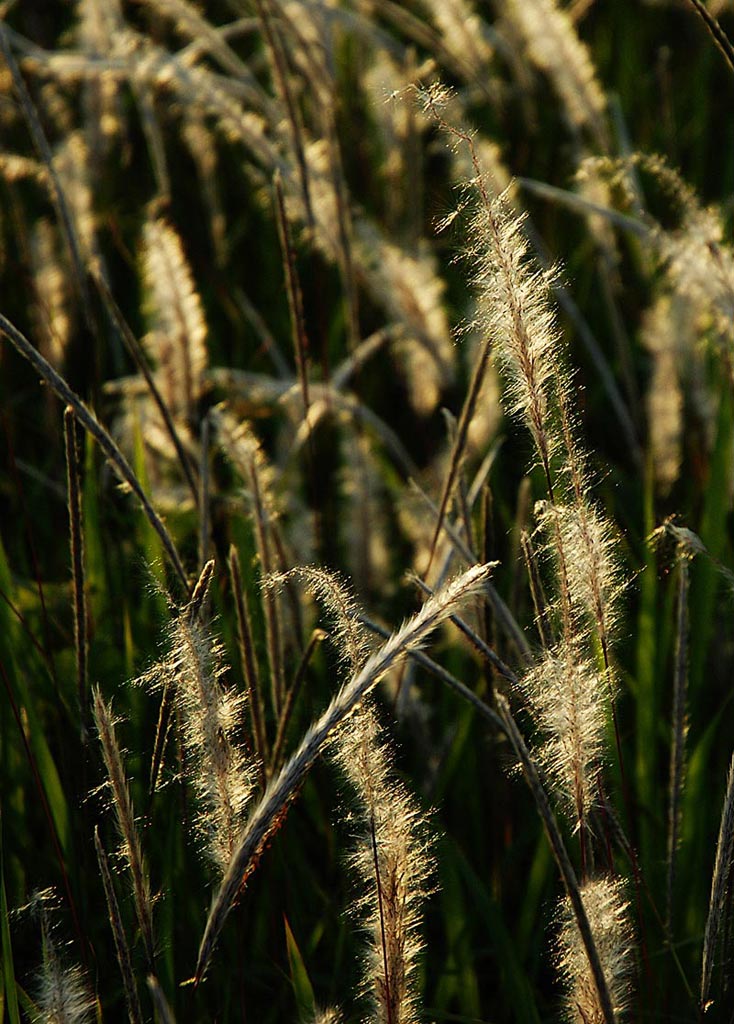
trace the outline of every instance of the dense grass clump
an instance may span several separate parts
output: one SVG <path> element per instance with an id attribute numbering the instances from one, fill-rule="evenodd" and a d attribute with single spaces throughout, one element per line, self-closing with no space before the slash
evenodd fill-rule
<path id="1" fill-rule="evenodd" d="M 0 27 L 0 395 L 2 400 L 0 559 L 0 1021 L 321 1022 L 542 1021 L 732 1021 L 734 814 L 731 717 L 734 449 L 733 63 L 726 1 L 626 5 L 544 0 L 251 0 L 80 0 L 68 5 L 7 4 Z"/>

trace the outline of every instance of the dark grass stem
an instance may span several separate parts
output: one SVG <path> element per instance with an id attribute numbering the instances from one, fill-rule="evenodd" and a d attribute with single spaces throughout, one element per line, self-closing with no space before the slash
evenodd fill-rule
<path id="1" fill-rule="evenodd" d="M 532 663 L 533 657 L 529 642 L 509 607 L 491 582 L 487 585 L 486 596 L 498 621 L 521 661 L 526 666 Z M 469 565 L 477 564 L 478 559 L 452 525 L 444 520 L 443 528 L 458 554 Z M 412 485 L 434 516 L 438 517 L 438 509 L 428 494 L 413 480 Z"/>
<path id="2" fill-rule="evenodd" d="M 130 1024 L 142 1024 L 143 1018 L 137 991 L 129 946 L 126 937 L 109 867 L 108 860 L 99 836 L 99 829 L 95 826 L 94 835 L 95 847 L 103 884 L 115 949 L 122 979 Z"/>
<path id="3" fill-rule="evenodd" d="M 199 484 L 197 505 L 199 513 L 199 565 L 204 566 L 208 561 L 211 542 L 211 522 L 210 463 L 211 420 L 206 414 L 201 422 L 200 443 Z"/>
<path id="4" fill-rule="evenodd" d="M 689 0 L 704 23 L 715 43 L 728 65 L 730 70 L 734 73 L 734 46 L 726 33 L 722 28 L 716 17 L 710 12 L 701 0 Z"/>
<path id="5" fill-rule="evenodd" d="M 729 768 L 727 783 L 717 842 L 708 913 L 705 928 L 702 957 L 700 993 L 700 1011 L 704 1014 L 712 1002 L 712 983 L 714 962 L 719 934 L 724 914 L 727 896 L 726 883 L 732 868 L 734 856 L 734 757 L 732 757 Z"/>
<path id="6" fill-rule="evenodd" d="M 265 712 L 246 592 L 243 586 L 238 552 L 232 544 L 229 553 L 229 563 L 237 624 L 237 636 L 241 663 L 247 694 L 252 736 L 261 779 L 261 783 L 265 783 L 265 766 L 269 761 L 269 746 L 265 723 Z"/>
<path id="7" fill-rule="evenodd" d="M 82 744 L 87 745 L 90 720 L 90 698 L 88 684 L 88 656 L 87 613 L 85 583 L 83 527 L 81 493 L 81 473 L 76 431 L 76 419 L 71 408 L 67 407 L 64 412 L 64 426 L 66 457 L 68 505 L 74 621 L 74 637 L 76 661 L 78 697 Z"/>
<path id="8" fill-rule="evenodd" d="M 526 567 L 537 627 L 543 647 L 548 650 L 553 646 L 553 638 L 550 624 L 548 608 L 537 560 L 537 556 L 530 535 L 526 530 L 522 530 L 520 540 Z"/>
<path id="9" fill-rule="evenodd" d="M 297 162 L 301 193 L 307 224 L 311 229 L 315 225 L 310 194 L 308 169 L 304 150 L 303 139 L 304 134 L 302 120 L 291 88 L 285 50 L 277 27 L 273 22 L 269 8 L 271 0 L 255 0 L 255 5 L 271 60 L 273 80 L 286 112 L 291 131 L 291 139 Z"/>
<path id="10" fill-rule="evenodd" d="M 462 617 L 456 615 L 452 615 L 448 618 L 469 641 L 478 653 L 490 663 L 497 673 L 501 676 L 518 691 L 520 687 L 519 677 L 513 671 L 472 627 L 468 625 Z M 425 596 L 433 596 L 434 590 L 418 577 L 413 577 L 416 584 Z M 487 563 L 495 566 L 499 563 Z"/>
<path id="11" fill-rule="evenodd" d="M 686 736 L 689 626 L 688 600 L 690 564 L 686 551 L 679 553 L 676 642 L 673 681 L 673 701 L 669 783 L 666 889 L 666 929 L 671 943 L 673 935 L 674 903 L 676 864 L 680 827 L 680 812 L 685 770 L 685 740 Z"/>
<path id="12" fill-rule="evenodd" d="M 318 646 L 328 635 L 324 630 L 316 628 L 313 632 L 299 663 L 292 683 L 287 693 L 279 719 L 270 762 L 270 774 L 279 769 L 288 726 L 290 722 L 296 701 L 305 680 L 309 664 Z"/>

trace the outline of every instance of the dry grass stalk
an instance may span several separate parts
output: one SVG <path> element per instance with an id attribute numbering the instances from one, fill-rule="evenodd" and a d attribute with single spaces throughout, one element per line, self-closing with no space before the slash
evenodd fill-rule
<path id="1" fill-rule="evenodd" d="M 408 652 L 423 643 L 429 634 L 456 609 L 459 604 L 482 589 L 490 572 L 490 566 L 477 565 L 468 570 L 423 605 L 420 611 L 395 632 L 383 646 L 369 657 L 362 667 L 337 694 L 325 711 L 305 735 L 299 747 L 268 787 L 260 802 L 251 813 L 212 905 L 201 942 L 196 972 L 196 982 L 202 979 L 225 920 L 269 840 L 280 825 L 306 774 L 338 727 L 345 721 L 385 674 L 405 657 Z"/>
<path id="2" fill-rule="evenodd" d="M 120 751 L 116 738 L 111 706 L 106 705 L 98 688 L 94 692 L 93 710 L 112 796 L 112 806 L 121 840 L 121 854 L 131 875 L 135 909 L 141 931 L 148 965 L 152 969 L 155 960 L 152 915 L 152 904 L 149 879 L 135 822 L 134 812 Z"/>
<path id="3" fill-rule="evenodd" d="M 126 938 L 107 858 L 99 836 L 99 830 L 95 828 L 94 838 L 96 852 L 102 878 L 118 963 L 122 977 L 130 1024 L 142 1024 L 143 1017 L 139 1002 L 129 947 Z"/>
<path id="4" fill-rule="evenodd" d="M 700 1008 L 703 1013 L 712 1005 L 712 982 L 715 956 L 727 899 L 731 894 L 727 892 L 727 886 L 734 860 L 734 756 L 730 763 L 717 843 L 708 914 L 705 929 L 702 957 L 700 995 Z"/>
<path id="5" fill-rule="evenodd" d="M 176 1020 L 160 985 L 156 977 L 151 974 L 147 979 L 147 983 L 151 996 L 160 1024 L 176 1024 Z"/>

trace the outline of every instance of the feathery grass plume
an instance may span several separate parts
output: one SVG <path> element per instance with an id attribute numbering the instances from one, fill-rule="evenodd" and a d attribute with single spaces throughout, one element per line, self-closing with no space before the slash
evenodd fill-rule
<path id="1" fill-rule="evenodd" d="M 474 5 L 466 0 L 426 0 L 425 5 L 441 33 L 442 40 L 447 49 L 463 63 L 475 70 L 477 74 L 491 62 L 494 51 L 487 30 L 486 24 L 475 10 Z"/>
<path id="2" fill-rule="evenodd" d="M 546 739 L 539 751 L 539 759 L 564 803 L 575 814 L 576 828 L 582 828 L 594 801 L 602 756 L 605 748 L 606 715 L 602 688 L 595 667 L 563 644 L 544 653 L 539 663 L 525 675 L 521 683 L 536 719 Z"/>
<path id="3" fill-rule="evenodd" d="M 346 721 L 365 697 L 394 665 L 400 662 L 408 652 L 421 645 L 434 630 L 466 600 L 480 592 L 486 584 L 491 570 L 489 565 L 475 565 L 454 580 L 423 605 L 419 612 L 393 633 L 387 642 L 370 656 L 359 671 L 342 687 L 322 715 L 309 729 L 298 748 L 271 783 L 259 803 L 251 813 L 212 905 L 201 942 L 196 970 L 196 982 L 202 979 L 225 921 L 245 883 L 254 870 L 264 849 L 281 823 L 305 776 L 339 726 Z"/>
<path id="4" fill-rule="evenodd" d="M 390 750 L 382 738 L 374 709 L 368 699 L 354 715 L 348 728 L 340 729 L 335 739 L 334 758 L 357 793 L 362 826 L 351 860 L 364 891 L 358 899 L 355 909 L 370 938 L 363 984 L 373 1006 L 371 1020 L 378 1024 L 415 1024 L 419 1018 L 415 988 L 416 961 L 422 947 L 419 936 L 421 902 L 428 893 L 428 883 L 433 867 L 425 821 L 404 786 L 393 777 Z"/>
<path id="5" fill-rule="evenodd" d="M 190 604 L 182 608 L 168 628 L 169 651 L 166 657 L 142 676 L 140 681 L 151 688 L 173 687 L 175 705 L 180 714 L 187 767 L 187 777 L 196 795 L 197 811 L 194 826 L 197 837 L 209 858 L 221 873 L 231 857 L 244 822 L 246 806 L 255 784 L 255 769 L 237 736 L 242 724 L 245 695 L 223 686 L 221 681 L 227 667 L 223 660 L 224 647 L 215 640 L 200 611 L 214 573 L 214 561 L 204 567 Z"/>
<path id="6" fill-rule="evenodd" d="M 371 294 L 387 311 L 390 317 L 405 325 L 405 333 L 396 339 L 395 346 L 404 370 L 411 404 L 418 414 L 427 415 L 436 408 L 442 389 L 452 382 L 455 366 L 455 351 L 443 302 L 445 285 L 436 272 L 435 261 L 424 245 L 410 252 L 385 238 L 376 225 L 362 219 L 355 222 L 355 251 L 360 267 L 365 269 Z"/>
<path id="7" fill-rule="evenodd" d="M 727 900 L 731 901 L 731 894 L 728 890 L 734 858 L 734 757 L 732 757 L 729 768 L 726 790 L 720 823 L 711 888 L 709 907 L 704 936 L 701 973 L 700 998 L 700 1007 L 702 1012 L 707 1011 L 713 1003 L 711 992 L 714 964 L 719 934 L 726 907 Z"/>
<path id="8" fill-rule="evenodd" d="M 642 222 L 637 222 L 640 236 L 660 258 L 670 288 L 691 303 L 697 328 L 703 334 L 712 327 L 730 353 L 734 342 L 734 249 L 726 242 L 725 219 L 721 209 L 713 205 L 703 207 L 694 189 L 659 155 L 638 153 L 626 159 L 588 158 L 580 165 L 579 174 L 604 174 L 614 186 L 620 187 L 625 198 L 631 205 L 636 201 L 629 182 L 631 169 L 638 168 L 650 176 L 670 203 L 679 219 L 678 227 L 664 227 L 649 216 Z"/>
<path id="9" fill-rule="evenodd" d="M 641 331 L 641 341 L 652 357 L 652 368 L 646 398 L 648 431 L 652 452 L 652 460 L 657 487 L 664 495 L 668 494 L 679 475 L 682 455 L 681 450 L 683 423 L 683 398 L 679 365 L 688 367 L 695 356 L 696 333 L 690 312 L 690 304 L 681 296 L 661 292 L 644 315 Z"/>
<path id="10" fill-rule="evenodd" d="M 724 230 L 722 212 L 712 207 L 702 208 L 695 201 L 686 207 L 680 229 L 673 232 L 660 232 L 657 237 L 658 250 L 665 263 L 667 275 L 677 292 L 689 298 L 697 309 L 711 321 L 716 332 L 725 341 L 730 353 L 734 344 L 734 249 L 724 241 Z"/>
<path id="11" fill-rule="evenodd" d="M 443 111 L 450 94 L 442 87 L 435 87 L 424 94 L 424 105 L 459 148 L 466 147 L 470 154 L 474 174 L 462 190 L 464 194 L 459 209 L 475 201 L 468 227 L 469 241 L 466 256 L 473 270 L 473 281 L 477 294 L 477 314 L 467 328 L 477 331 L 485 340 L 474 373 L 478 388 L 484 373 L 484 366 L 491 348 L 506 383 L 504 399 L 508 413 L 526 420 L 536 446 L 552 500 L 553 496 L 551 462 L 555 445 L 549 422 L 553 384 L 556 380 L 561 343 L 548 297 L 554 274 L 537 269 L 532 262 L 522 227 L 523 218 L 515 215 L 509 207 L 507 191 L 495 195 L 480 164 L 471 133 L 446 121 Z M 439 225 L 439 231 L 448 226 L 456 215 L 456 210 Z"/>
<path id="12" fill-rule="evenodd" d="M 536 506 L 536 515 L 547 536 L 549 549 L 564 560 L 558 567 L 559 574 L 564 571 L 569 603 L 576 616 L 574 632 L 578 639 L 589 626 L 595 632 L 601 645 L 609 686 L 613 687 L 610 662 L 610 647 L 619 613 L 619 598 L 624 588 L 624 584 L 616 556 L 616 536 L 611 524 L 588 498 L 584 487 L 575 494 L 573 503 L 559 506 L 540 501 Z"/>
<path id="13" fill-rule="evenodd" d="M 148 38 L 126 28 L 115 36 L 115 44 L 110 57 L 125 64 L 125 73 L 134 87 L 151 88 L 172 94 L 186 110 L 211 119 L 214 125 L 228 142 L 242 145 L 256 165 L 271 172 L 279 160 L 276 148 L 267 134 L 267 120 L 258 112 L 268 108 L 269 102 L 257 83 L 239 82 L 233 83 L 200 65 L 191 66 L 184 58 L 152 43 Z"/>
<path id="14" fill-rule="evenodd" d="M 589 919 L 574 870 L 539 775 L 538 770 L 512 715 L 506 697 L 498 693 L 496 699 L 502 730 L 509 740 L 518 759 L 539 813 L 565 888 L 567 905 L 573 916 L 583 949 L 576 944 L 573 951 L 579 955 L 579 964 L 587 969 L 593 978 L 604 1024 L 615 1024 L 615 1016 L 609 988 Z M 493 721 L 498 717 L 495 712 L 470 693 L 463 693 L 488 720 Z M 451 684 L 459 692 L 459 688 Z"/>
<path id="15" fill-rule="evenodd" d="M 95 827 L 94 838 L 96 852 L 102 878 L 118 963 L 122 977 L 130 1024 L 142 1024 L 143 1019 L 138 997 L 129 948 L 125 934 L 107 858 L 99 836 L 99 830 Z"/>
<path id="16" fill-rule="evenodd" d="M 587 47 L 579 38 L 569 14 L 553 0 L 511 0 L 505 11 L 524 39 L 531 60 L 548 76 L 562 101 L 568 121 L 576 130 L 588 132 L 602 151 L 609 148 L 608 131 L 606 123 L 606 99 L 597 78 L 594 66 Z"/>
<path id="17" fill-rule="evenodd" d="M 333 644 L 352 672 L 357 672 L 373 649 L 370 634 L 360 621 L 360 610 L 347 584 L 337 573 L 318 566 L 297 566 L 284 573 L 271 574 L 264 581 L 265 588 L 278 587 L 293 579 L 299 579 L 308 587 L 315 599 L 322 603 L 335 625 L 335 630 L 331 637 Z"/>
<path id="18" fill-rule="evenodd" d="M 112 807 L 121 841 L 120 853 L 130 873 L 136 914 L 139 923 L 149 967 L 154 967 L 154 946 L 151 897 L 149 878 L 135 821 L 134 812 L 120 751 L 115 734 L 115 723 L 110 706 L 104 702 L 100 690 L 96 687 L 93 697 L 93 712 L 112 795 Z"/>
<path id="19" fill-rule="evenodd" d="M 624 1012 L 629 1003 L 631 976 L 634 970 L 633 951 L 633 933 L 629 918 L 629 905 L 625 899 L 623 881 L 604 877 L 588 880 L 581 888 L 581 895 L 610 996 L 615 1019 Z M 559 965 L 567 985 L 567 1019 L 578 1024 L 604 1024 L 605 1018 L 595 982 L 589 970 L 589 963 L 584 949 L 579 940 L 578 928 L 566 897 L 561 910 L 562 924 L 558 943 Z"/>
<path id="20" fill-rule="evenodd" d="M 342 1024 L 343 1018 L 340 1009 L 330 1007 L 322 1010 L 317 1009 L 308 1024 Z"/>
<path id="21" fill-rule="evenodd" d="M 64 257 L 55 228 L 47 218 L 40 218 L 32 228 L 30 238 L 30 254 L 37 301 L 34 305 L 34 318 L 41 340 L 39 344 L 41 350 L 56 369 L 62 368 L 75 321 L 73 306 L 73 293 L 67 270 L 64 266 Z"/>
<path id="22" fill-rule="evenodd" d="M 89 151 L 83 135 L 79 130 L 69 134 L 57 148 L 54 157 L 54 166 L 71 216 L 83 260 L 88 264 L 95 261 L 97 254 L 96 231 L 96 216 L 94 210 L 92 186 L 90 180 Z"/>
<path id="23" fill-rule="evenodd" d="M 201 304 L 179 235 L 169 222 L 161 218 L 148 217 L 143 230 L 143 264 L 145 284 L 148 292 L 148 307 L 152 330 L 142 341 L 158 370 L 161 393 L 173 415 L 193 422 L 208 361 L 206 343 L 207 329 Z"/>
<path id="24" fill-rule="evenodd" d="M 89 992 L 85 972 L 77 965 L 68 963 L 54 936 L 50 915 L 54 893 L 51 889 L 35 894 L 30 906 L 31 911 L 39 916 L 42 939 L 42 964 L 36 979 L 37 994 L 36 1001 L 39 1012 L 33 1014 L 34 1024 L 88 1024 L 93 1018 L 95 1000 Z"/>
<path id="25" fill-rule="evenodd" d="M 107 155 L 111 146 L 122 132 L 122 107 L 119 82 L 114 75 L 103 75 L 85 79 L 83 98 L 85 117 L 85 130 L 91 157 L 96 160 Z M 76 7 L 77 18 L 76 33 L 81 49 L 92 59 L 105 58 L 112 47 L 115 33 L 123 26 L 122 10 L 119 0 L 78 0 Z"/>

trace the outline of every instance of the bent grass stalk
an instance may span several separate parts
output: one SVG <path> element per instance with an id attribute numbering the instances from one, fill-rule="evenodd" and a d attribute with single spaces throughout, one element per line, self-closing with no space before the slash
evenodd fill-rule
<path id="1" fill-rule="evenodd" d="M 260 802 L 251 815 L 239 840 L 209 913 L 200 947 L 194 980 L 197 985 L 202 979 L 225 921 L 236 902 L 238 894 L 255 868 L 259 857 L 281 823 L 306 774 L 336 730 L 389 670 L 400 662 L 410 650 L 416 647 L 464 601 L 479 591 L 487 580 L 492 567 L 485 565 L 472 567 L 424 604 L 420 611 L 395 632 L 381 648 L 368 658 L 364 665 L 339 692 L 323 714 L 307 733 L 296 751 L 268 787 Z"/>

